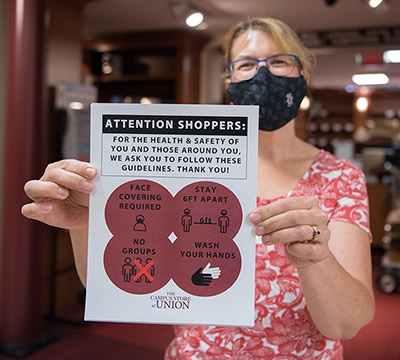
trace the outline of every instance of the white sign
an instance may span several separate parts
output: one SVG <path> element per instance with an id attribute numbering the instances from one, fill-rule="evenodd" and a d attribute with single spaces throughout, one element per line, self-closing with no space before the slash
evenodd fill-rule
<path id="1" fill-rule="evenodd" d="M 99 175 L 95 180 L 95 189 L 90 198 L 88 268 L 85 320 L 178 324 L 195 324 L 252 326 L 254 321 L 255 235 L 247 214 L 256 207 L 256 186 L 258 127 L 258 106 L 197 105 L 91 104 L 91 161 L 98 169 Z"/>

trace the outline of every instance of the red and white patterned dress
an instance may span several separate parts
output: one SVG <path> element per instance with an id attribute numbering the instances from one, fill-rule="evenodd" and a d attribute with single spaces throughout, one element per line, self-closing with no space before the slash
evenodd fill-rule
<path id="1" fill-rule="evenodd" d="M 287 261 L 282 244 L 266 246 L 260 243 L 256 247 L 255 327 L 188 326 L 175 326 L 175 338 L 166 350 L 165 360 L 176 360 L 223 360 L 228 359 L 245 360 L 249 359 L 298 360 L 335 360 L 342 359 L 342 346 L 339 340 L 328 339 L 319 332 L 313 323 L 307 308 L 297 273 L 296 268 Z M 329 215 L 330 221 L 343 221 L 358 225 L 370 234 L 369 225 L 369 212 L 365 178 L 361 171 L 350 162 L 340 159 L 325 151 L 321 151 L 294 190 L 285 196 L 314 196 L 319 200 L 321 208 Z M 275 200 L 257 199 L 258 207 Z"/>

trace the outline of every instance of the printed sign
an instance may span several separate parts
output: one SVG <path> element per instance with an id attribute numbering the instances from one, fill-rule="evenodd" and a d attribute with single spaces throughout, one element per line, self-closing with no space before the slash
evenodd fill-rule
<path id="1" fill-rule="evenodd" d="M 255 208 L 257 150 L 258 106 L 196 105 L 91 104 L 91 161 L 99 170 L 95 189 L 90 199 L 88 272 L 85 320 L 183 324 L 254 325 L 254 262 L 255 236 L 247 214 Z"/>

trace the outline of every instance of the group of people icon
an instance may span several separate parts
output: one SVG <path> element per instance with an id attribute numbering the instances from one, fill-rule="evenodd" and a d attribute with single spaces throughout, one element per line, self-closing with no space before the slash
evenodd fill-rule
<path id="1" fill-rule="evenodd" d="M 142 258 L 135 258 L 132 265 L 132 260 L 130 257 L 126 257 L 122 266 L 122 274 L 124 278 L 124 282 L 130 282 L 132 280 L 138 283 L 142 282 L 142 279 L 144 279 L 146 283 L 150 283 L 154 280 L 155 270 L 154 264 L 154 260 L 150 258 L 146 259 L 145 264 L 142 264 Z"/>

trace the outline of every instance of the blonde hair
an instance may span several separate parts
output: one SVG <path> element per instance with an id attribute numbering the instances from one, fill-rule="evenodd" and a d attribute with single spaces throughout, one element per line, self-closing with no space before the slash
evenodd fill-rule
<path id="1" fill-rule="evenodd" d="M 309 82 L 311 73 L 311 69 L 315 61 L 315 57 L 307 48 L 303 46 L 295 32 L 286 24 L 279 20 L 271 18 L 250 18 L 247 20 L 239 23 L 228 31 L 224 38 L 223 45 L 224 60 L 226 64 L 232 61 L 231 54 L 232 47 L 236 39 L 241 35 L 250 30 L 261 30 L 268 34 L 272 39 L 280 52 L 288 54 L 296 54 L 299 58 L 303 75 L 307 82 Z"/>

